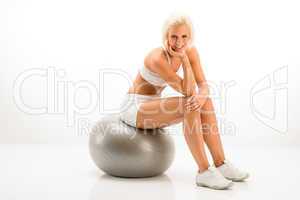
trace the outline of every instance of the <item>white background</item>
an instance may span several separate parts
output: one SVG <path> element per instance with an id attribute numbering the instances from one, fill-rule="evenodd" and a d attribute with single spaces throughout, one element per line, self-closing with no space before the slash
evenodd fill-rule
<path id="1" fill-rule="evenodd" d="M 299 90 L 300 45 L 299 8 L 297 1 L 287 0 L 274 1 L 260 0 L 195 1 L 187 0 L 148 1 L 54 0 L 0 0 L 0 109 L 1 113 L 0 134 L 0 199 L 132 199 L 155 199 L 159 198 L 167 200 L 192 199 L 254 199 L 261 198 L 273 200 L 299 196 L 299 148 L 300 143 L 299 106 L 300 99 Z M 89 128 L 105 114 L 102 109 L 115 111 L 141 65 L 145 55 L 153 48 L 161 46 L 161 28 L 165 19 L 174 11 L 185 12 L 192 18 L 196 33 L 196 43 L 205 75 L 211 86 L 211 92 L 218 120 L 222 122 L 219 128 L 223 141 L 226 157 L 241 169 L 251 173 L 248 181 L 235 184 L 232 190 L 218 191 L 196 186 L 194 182 L 197 168 L 183 137 L 180 125 L 170 127 L 176 146 L 176 156 L 170 168 L 161 176 L 137 179 L 125 179 L 109 176 L 97 168 L 89 155 L 88 142 Z M 168 87 L 164 95 L 179 95 Z M 224 85 L 232 84 L 227 90 L 221 89 Z M 99 76 L 105 68 L 106 76 Z"/>
<path id="2" fill-rule="evenodd" d="M 196 33 L 196 46 L 200 54 L 202 65 L 207 79 L 216 86 L 233 81 L 234 85 L 228 89 L 225 100 L 214 99 L 218 119 L 222 119 L 236 128 L 233 134 L 227 134 L 226 130 L 220 127 L 226 145 L 300 145 L 299 130 L 299 83 L 298 78 L 300 63 L 299 54 L 300 50 L 299 5 L 294 1 L 231 1 L 187 1 L 76 1 L 60 0 L 44 1 L 32 0 L 22 1 L 18 0 L 12 1 L 0 1 L 0 94 L 1 124 L 0 143 L 53 143 L 87 144 L 88 130 L 81 132 L 80 121 L 85 120 L 90 126 L 103 115 L 100 108 L 113 109 L 117 107 L 123 95 L 129 87 L 128 81 L 133 79 L 142 63 L 145 55 L 153 48 L 161 46 L 161 27 L 164 20 L 174 11 L 186 12 L 193 21 Z M 68 89 L 69 93 L 61 91 L 55 96 L 47 93 L 47 76 L 32 76 L 24 81 L 18 89 L 23 100 L 24 106 L 17 105 L 14 99 L 19 97 L 14 92 L 14 85 L 26 70 L 30 72 L 33 68 L 45 73 L 54 70 L 61 85 Z M 256 108 L 260 113 L 258 117 L 253 111 L 251 88 L 256 87 L 261 80 L 267 77 L 271 84 L 270 88 L 256 96 L 254 102 Z M 76 85 L 87 82 L 96 88 L 96 95 L 91 97 L 86 89 L 80 88 L 72 92 Z M 101 79 L 99 75 L 101 69 L 108 69 L 121 72 L 123 76 L 111 75 Z M 179 125 L 173 129 L 178 145 L 185 145 Z M 27 106 L 48 108 L 44 112 L 38 115 L 26 110 Z M 87 107 L 89 111 L 82 109 L 82 114 L 75 112 L 74 101 L 78 107 Z M 167 89 L 165 95 L 177 95 L 171 89 Z M 276 92 L 276 79 L 280 84 L 281 92 Z M 219 106 L 227 106 L 222 114 Z M 51 87 L 57 87 L 59 82 L 55 82 Z M 88 103 L 95 102 L 94 107 Z"/>

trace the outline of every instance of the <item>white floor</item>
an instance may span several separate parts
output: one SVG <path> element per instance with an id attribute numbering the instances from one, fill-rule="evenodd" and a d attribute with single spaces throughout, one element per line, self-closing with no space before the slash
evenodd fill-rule
<path id="1" fill-rule="evenodd" d="M 170 168 L 161 176 L 152 178 L 136 179 L 130 179 L 111 177 L 98 170 L 89 157 L 87 146 L 81 145 L 0 145 L 0 154 L 1 158 L 0 173 L 0 200 L 21 199 L 28 199 L 32 200 L 37 199 L 53 199 L 57 200 L 62 199 L 82 200 L 83 199 L 97 200 L 104 199 L 152 199 L 181 199 L 186 198 L 190 200 L 195 199 L 207 199 L 211 200 L 216 199 L 255 199 L 255 198 L 276 200 L 277 199 L 299 198 L 299 183 L 300 175 L 299 171 L 300 161 L 300 148 L 275 147 L 227 148 L 227 155 L 239 166 L 249 171 L 251 175 L 247 182 L 237 183 L 229 190 L 222 191 L 218 191 L 196 186 L 194 182 L 196 167 L 191 157 L 185 156 L 188 149 L 176 149 L 176 158 Z"/>

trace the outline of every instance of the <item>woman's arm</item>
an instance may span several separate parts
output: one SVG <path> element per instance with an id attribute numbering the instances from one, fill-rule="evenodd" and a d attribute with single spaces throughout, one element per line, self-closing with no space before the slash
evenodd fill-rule
<path id="1" fill-rule="evenodd" d="M 154 60 L 153 58 L 153 68 L 155 71 L 155 72 L 159 74 L 162 79 L 166 81 L 169 86 L 178 92 L 186 96 L 186 94 L 183 85 L 184 79 L 183 79 L 174 72 L 171 67 L 170 64 L 163 59 L 159 58 L 155 58 Z"/>
<path id="2" fill-rule="evenodd" d="M 197 50 L 195 47 L 192 47 L 189 52 L 188 54 L 190 59 L 191 66 L 196 83 L 197 84 L 199 93 L 198 94 L 202 97 L 207 98 L 209 95 L 209 91 L 208 84 L 205 77 L 201 63 L 198 51 Z"/>
<path id="3" fill-rule="evenodd" d="M 155 70 L 155 72 L 159 74 L 171 87 L 185 96 L 191 96 L 196 93 L 196 84 L 189 58 L 186 54 L 181 54 L 184 55 L 179 58 L 181 58 L 184 74 L 184 75 L 183 79 L 174 72 L 171 67 L 169 63 L 164 59 L 158 56 L 155 56 L 157 57 L 153 59 L 153 67 Z"/>
<path id="4" fill-rule="evenodd" d="M 183 86 L 183 90 L 185 94 L 185 96 L 191 96 L 195 94 L 196 92 L 195 88 L 196 86 L 195 78 L 193 72 L 191 64 L 188 56 L 186 54 L 181 58 L 182 62 L 182 65 L 184 73 Z"/>

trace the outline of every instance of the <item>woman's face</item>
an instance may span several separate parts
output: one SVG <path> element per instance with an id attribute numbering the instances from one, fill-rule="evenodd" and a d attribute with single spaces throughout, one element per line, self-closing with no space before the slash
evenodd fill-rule
<path id="1" fill-rule="evenodd" d="M 170 47 L 175 51 L 176 51 L 180 52 L 183 48 L 184 47 L 189 44 L 190 40 L 190 33 L 189 28 L 185 25 L 177 25 L 179 26 L 175 26 L 171 27 L 168 33 L 168 38 L 167 40 Z"/>

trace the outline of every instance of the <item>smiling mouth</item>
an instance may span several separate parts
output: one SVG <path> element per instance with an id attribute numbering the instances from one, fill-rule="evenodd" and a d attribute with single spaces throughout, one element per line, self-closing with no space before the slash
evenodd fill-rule
<path id="1" fill-rule="evenodd" d="M 180 48 L 175 47 L 175 48 L 172 49 L 174 50 L 178 50 L 182 49 L 182 47 Z"/>

